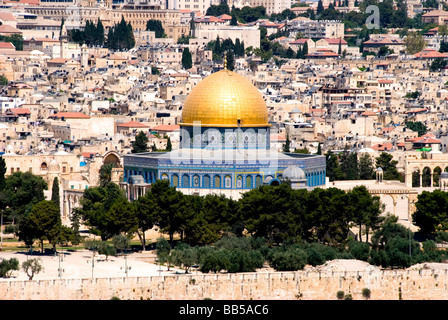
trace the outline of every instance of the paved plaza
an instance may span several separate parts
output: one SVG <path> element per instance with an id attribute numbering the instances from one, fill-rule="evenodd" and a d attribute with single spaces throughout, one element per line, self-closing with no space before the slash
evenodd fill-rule
<path id="1" fill-rule="evenodd" d="M 109 256 L 107 260 L 105 256 L 96 254 L 92 265 L 92 252 L 88 250 L 79 250 L 75 251 L 59 251 L 59 255 L 46 255 L 38 254 L 30 255 L 23 252 L 16 252 L 8 251 L 0 252 L 0 259 L 18 258 L 21 267 L 22 262 L 32 258 L 36 258 L 40 259 L 44 269 L 38 274 L 34 276 L 33 280 L 66 279 L 71 279 L 117 277 L 137 277 L 167 275 L 178 273 L 184 274 L 184 270 L 172 268 L 168 271 L 166 266 L 161 267 L 155 263 L 155 251 L 150 251 L 131 253 L 126 256 Z M 12 277 L 8 279 L 0 278 L 0 281 L 17 280 L 28 280 L 28 275 L 21 269 L 12 273 Z"/>

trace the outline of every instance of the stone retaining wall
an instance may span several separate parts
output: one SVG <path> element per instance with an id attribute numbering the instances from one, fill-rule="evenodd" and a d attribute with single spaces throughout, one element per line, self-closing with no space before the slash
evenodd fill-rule
<path id="1" fill-rule="evenodd" d="M 0 280 L 0 299 L 11 300 L 108 300 L 114 296 L 124 300 L 137 300 L 141 299 L 162 300 L 201 300 L 205 298 L 210 298 L 214 300 L 273 300 L 277 299 L 286 300 L 302 299 L 307 300 L 336 300 L 336 294 L 340 289 L 346 294 L 350 293 L 355 301 L 363 298 L 361 293 L 364 288 L 371 289 L 371 300 L 396 300 L 400 298 L 404 300 L 448 300 L 448 270 L 423 270 L 388 270 L 384 271 L 376 270 L 368 272 L 308 272 L 304 271 L 290 272 L 223 274 L 197 274 L 143 277 L 104 278 L 88 279 L 68 279 L 29 281 L 21 281 L 4 279 Z"/>

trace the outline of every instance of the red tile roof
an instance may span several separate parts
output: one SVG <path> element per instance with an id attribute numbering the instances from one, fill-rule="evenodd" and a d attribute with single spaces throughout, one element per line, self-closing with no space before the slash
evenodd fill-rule
<path id="1" fill-rule="evenodd" d="M 0 28 L 0 33 L 15 34 L 13 33 L 21 34 L 22 32 L 22 31 L 12 26 L 8 25 L 1 25 Z"/>
<path id="2" fill-rule="evenodd" d="M 88 152 L 82 152 L 82 153 L 81 155 L 86 158 L 91 158 L 93 154 L 94 156 L 95 154 L 96 153 Z"/>
<path id="3" fill-rule="evenodd" d="M 16 19 L 12 13 L 6 12 L 0 12 L 0 19 L 6 21 L 15 21 Z"/>
<path id="4" fill-rule="evenodd" d="M 119 124 L 116 126 L 120 127 L 135 128 L 147 128 L 151 127 L 149 126 L 137 121 L 127 121 L 129 122 Z"/>
<path id="5" fill-rule="evenodd" d="M 329 44 L 338 44 L 340 43 L 344 45 L 348 43 L 343 39 L 333 38 L 325 38 L 327 39 L 322 39 L 324 40 Z"/>
<path id="6" fill-rule="evenodd" d="M 230 15 L 224 14 L 217 17 L 218 18 L 224 20 L 231 20 L 232 18 Z"/>
<path id="7" fill-rule="evenodd" d="M 47 61 L 47 65 L 49 63 L 54 63 L 58 64 L 62 63 L 63 64 L 67 62 L 68 60 L 69 62 L 69 59 L 63 58 L 54 58 L 52 59 Z"/>
<path id="8" fill-rule="evenodd" d="M 295 45 L 302 45 L 309 40 L 311 39 L 307 39 L 301 38 L 302 39 L 297 39 L 294 41 L 290 42 L 290 44 Z"/>
<path id="9" fill-rule="evenodd" d="M 178 125 L 157 125 L 159 126 L 151 127 L 151 130 L 158 131 L 175 131 L 180 129 L 180 126 Z"/>
<path id="10" fill-rule="evenodd" d="M 15 49 L 15 46 L 10 42 L 0 42 L 0 49 Z"/>
<path id="11" fill-rule="evenodd" d="M 27 108 L 10 108 L 12 109 L 7 109 L 16 115 L 27 114 L 31 114 L 30 110 Z"/>
<path id="12" fill-rule="evenodd" d="M 90 119 L 90 116 L 80 112 L 59 112 L 49 117 L 56 118 L 75 119 Z"/>
<path id="13" fill-rule="evenodd" d="M 448 54 L 439 52 L 433 49 L 425 49 L 413 55 L 416 56 L 414 57 L 425 59 L 445 58 L 448 58 Z"/>

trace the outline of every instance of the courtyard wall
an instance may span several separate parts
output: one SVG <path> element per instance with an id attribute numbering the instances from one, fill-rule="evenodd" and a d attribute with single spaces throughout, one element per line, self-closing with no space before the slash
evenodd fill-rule
<path id="1" fill-rule="evenodd" d="M 346 294 L 351 294 L 354 300 L 363 300 L 362 291 L 365 288 L 371 289 L 371 300 L 448 300 L 448 270 L 420 269 L 422 270 L 375 270 L 362 272 L 342 271 L 309 272 L 305 271 L 226 274 L 183 274 L 163 276 L 84 279 L 67 279 L 26 281 L 9 279 L 0 279 L 0 299 L 13 300 L 108 300 L 115 296 L 123 300 L 201 300 L 208 298 L 215 300 L 335 300 L 337 292 L 341 290 Z"/>

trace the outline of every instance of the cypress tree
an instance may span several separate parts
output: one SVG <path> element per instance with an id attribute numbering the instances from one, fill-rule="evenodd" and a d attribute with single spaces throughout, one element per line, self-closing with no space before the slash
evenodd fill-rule
<path id="1" fill-rule="evenodd" d="M 235 67 L 235 63 L 234 56 L 233 52 L 230 49 L 226 54 L 227 65 L 227 69 L 231 71 L 233 71 Z"/>
<path id="2" fill-rule="evenodd" d="M 188 47 L 184 49 L 182 53 L 182 67 L 185 69 L 190 69 L 192 66 L 192 56 L 190 52 Z"/>
<path id="3" fill-rule="evenodd" d="M 305 42 L 302 48 L 302 53 L 303 59 L 306 59 L 306 55 L 308 54 L 308 44 L 309 43 Z"/>
<path id="4" fill-rule="evenodd" d="M 242 47 L 241 49 L 241 44 L 239 39 L 238 37 L 235 41 L 234 50 L 235 55 L 237 56 L 241 56 L 244 54 L 241 51 Z"/>
<path id="5" fill-rule="evenodd" d="M 169 136 L 167 140 L 166 151 L 172 151 L 172 145 L 170 137 Z"/>
<path id="6" fill-rule="evenodd" d="M 230 22 L 230 25 L 233 26 L 238 26 L 237 19 L 234 13 L 232 11 L 232 18 Z"/>
<path id="7" fill-rule="evenodd" d="M 324 10 L 324 9 L 323 5 L 322 0 L 319 0 L 318 3 L 317 9 L 316 11 L 317 15 L 320 15 Z"/>
<path id="8" fill-rule="evenodd" d="M 103 46 L 104 44 L 104 27 L 100 19 L 98 18 L 96 29 L 96 45 Z"/>
<path id="9" fill-rule="evenodd" d="M 297 51 L 296 58 L 299 59 L 303 59 L 303 54 L 302 47 L 299 46 L 298 50 Z"/>
<path id="10" fill-rule="evenodd" d="M 53 180 L 52 192 L 51 201 L 53 201 L 58 208 L 59 211 L 60 209 L 60 205 L 59 188 L 59 184 L 58 177 L 55 177 Z"/>

